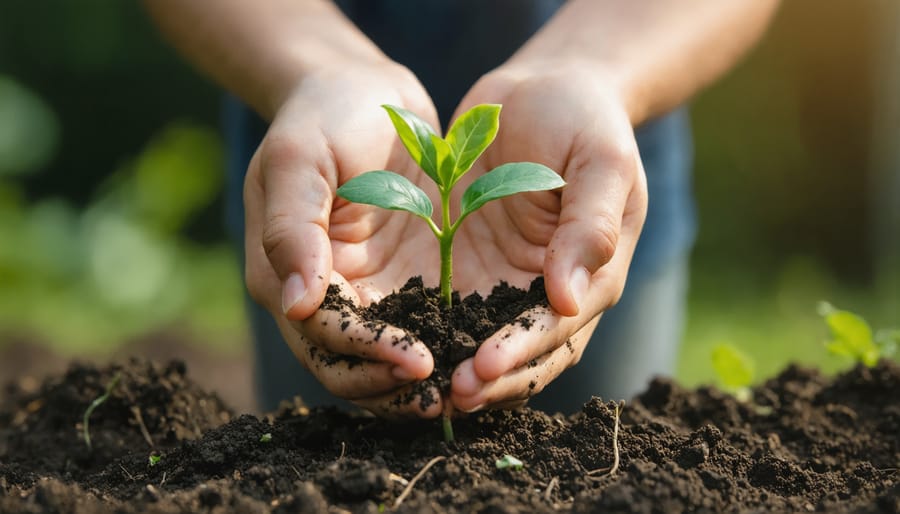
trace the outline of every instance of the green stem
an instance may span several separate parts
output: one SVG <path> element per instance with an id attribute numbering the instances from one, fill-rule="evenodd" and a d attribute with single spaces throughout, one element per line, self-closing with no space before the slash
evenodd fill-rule
<path id="1" fill-rule="evenodd" d="M 452 424 L 452 418 L 453 408 L 448 398 L 444 397 L 445 407 L 443 411 L 442 420 L 443 433 L 445 442 L 450 444 L 454 439 L 454 434 Z"/>
<path id="2" fill-rule="evenodd" d="M 441 197 L 442 223 L 442 234 L 439 236 L 441 265 L 440 277 L 441 295 L 447 308 L 452 307 L 452 244 L 456 226 L 450 223 L 450 191 L 441 190 Z"/>

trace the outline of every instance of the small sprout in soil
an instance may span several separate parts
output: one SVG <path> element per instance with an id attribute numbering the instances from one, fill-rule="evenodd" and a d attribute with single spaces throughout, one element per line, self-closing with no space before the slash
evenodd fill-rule
<path id="1" fill-rule="evenodd" d="M 589 471 L 586 473 L 588 477 L 595 480 L 599 480 L 601 475 L 614 475 L 618 470 L 620 463 L 620 454 L 619 450 L 618 437 L 621 413 L 625 406 L 625 401 L 621 400 L 615 404 L 614 411 L 614 421 L 613 440 L 612 440 L 614 460 L 612 465 L 607 468 L 601 468 Z"/>
<path id="2" fill-rule="evenodd" d="M 900 342 L 900 330 L 881 330 L 874 336 L 871 328 L 864 318 L 849 311 L 837 309 L 829 303 L 823 301 L 818 304 L 818 313 L 823 316 L 831 334 L 832 339 L 825 342 L 826 349 L 833 354 L 848 357 L 871 368 L 876 365 L 879 359 L 890 357 L 896 352 L 897 346 Z"/>
<path id="3" fill-rule="evenodd" d="M 507 454 L 500 459 L 496 459 L 495 464 L 496 468 L 501 470 L 504 469 L 516 470 L 520 470 L 524 468 L 524 463 L 520 460 L 513 456 Z"/>
<path id="4" fill-rule="evenodd" d="M 753 396 L 750 386 L 753 382 L 755 373 L 755 365 L 753 359 L 732 345 L 723 343 L 714 347 L 711 353 L 711 359 L 713 368 L 721 388 L 732 395 L 740 402 L 749 402 Z"/>
<path id="5" fill-rule="evenodd" d="M 270 443 L 272 440 L 272 434 L 270 433 L 265 433 L 263 434 L 262 434 L 259 440 L 259 442 L 264 443 Z"/>
<path id="6" fill-rule="evenodd" d="M 150 467 L 154 467 L 156 465 L 160 463 L 162 458 L 161 455 L 154 454 L 150 454 L 148 459 L 149 465 Z"/>
<path id="7" fill-rule="evenodd" d="M 450 198 L 454 186 L 467 173 L 478 158 L 493 141 L 498 131 L 501 104 L 481 104 L 460 115 L 450 128 L 445 138 L 441 138 L 430 125 L 410 111 L 389 105 L 383 105 L 410 156 L 437 185 L 441 202 L 440 228 L 431 218 L 434 208 L 428 196 L 407 178 L 389 171 L 371 171 L 355 177 L 338 188 L 337 195 L 352 202 L 367 204 L 387 209 L 407 211 L 424 220 L 438 240 L 441 259 L 440 285 L 442 298 L 448 308 L 452 302 L 452 244 L 455 233 L 465 218 L 488 202 L 521 192 L 551 190 L 566 185 L 560 175 L 543 165 L 529 162 L 506 163 L 478 178 L 465 190 L 460 203 L 460 214 L 454 222 L 450 218 Z"/>
<path id="8" fill-rule="evenodd" d="M 94 410 L 107 400 L 120 379 L 120 373 L 116 373 L 116 374 L 107 385 L 104 394 L 94 399 L 84 412 L 82 426 L 83 438 L 89 450 L 92 449 L 89 427 L 89 419 Z"/>
<path id="9" fill-rule="evenodd" d="M 424 220 L 437 239 L 440 252 L 440 289 L 443 302 L 448 309 L 452 306 L 452 246 L 454 235 L 465 218 L 488 202 L 522 192 L 552 190 L 566 185 L 561 176 L 546 166 L 529 162 L 505 163 L 473 181 L 462 195 L 457 220 L 450 220 L 450 198 L 454 187 L 493 141 L 498 131 L 501 104 L 481 104 L 472 108 L 458 117 L 443 138 L 426 122 L 410 111 L 390 105 L 383 105 L 410 156 L 437 186 L 440 198 L 440 227 L 431 218 L 435 207 L 426 193 L 405 177 L 393 172 L 380 170 L 367 172 L 353 178 L 338 188 L 337 195 L 352 202 L 372 205 L 386 209 L 406 211 Z M 453 441 L 452 426 L 446 410 L 443 425 L 446 442 Z"/>

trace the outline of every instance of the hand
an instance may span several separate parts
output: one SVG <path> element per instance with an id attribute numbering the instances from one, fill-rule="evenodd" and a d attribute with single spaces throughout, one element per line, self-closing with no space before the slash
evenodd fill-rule
<path id="1" fill-rule="evenodd" d="M 424 273 L 422 262 L 438 262 L 438 251 L 428 227 L 410 215 L 332 199 L 339 184 L 360 173 L 374 169 L 388 169 L 403 174 L 428 192 L 428 186 L 403 148 L 380 104 L 389 103 L 413 110 L 437 126 L 435 109 L 422 87 L 408 70 L 391 62 L 373 65 L 341 65 L 306 76 L 279 108 L 269 130 L 249 166 L 244 192 L 246 211 L 246 281 L 252 297 L 271 312 L 295 355 L 330 392 L 383 416 L 409 414 L 433 418 L 442 412 L 440 402 L 422 410 L 417 401 L 403 403 L 394 400 L 410 391 L 406 384 L 429 377 L 434 365 L 431 354 L 420 341 L 405 349 L 390 343 L 406 334 L 390 327 L 378 336 L 355 318 L 343 331 L 340 316 L 333 311 L 317 311 L 331 282 L 357 305 L 364 305 L 401 286 L 411 276 Z M 339 356 L 357 357 L 353 363 Z"/>
<path id="2" fill-rule="evenodd" d="M 464 411 L 521 404 L 578 361 L 599 318 L 599 314 L 616 303 L 622 293 L 629 266 L 647 210 L 646 182 L 630 120 L 623 102 L 602 79 L 578 66 L 533 69 L 500 69 L 482 78 L 463 100 L 458 113 L 478 103 L 503 103 L 499 136 L 477 164 L 483 172 L 506 162 L 535 161 L 558 171 L 569 184 L 560 191 L 517 195 L 490 203 L 464 221 L 457 236 L 458 255 L 472 255 L 478 265 L 458 262 L 455 277 L 461 289 L 483 287 L 500 277 L 522 286 L 531 278 L 543 272 L 551 310 L 543 309 L 530 315 L 537 320 L 529 331 L 516 324 L 508 325 L 486 340 L 474 357 L 459 364 L 452 378 L 452 404 Z M 477 179 L 479 169 L 473 169 L 467 180 Z"/>

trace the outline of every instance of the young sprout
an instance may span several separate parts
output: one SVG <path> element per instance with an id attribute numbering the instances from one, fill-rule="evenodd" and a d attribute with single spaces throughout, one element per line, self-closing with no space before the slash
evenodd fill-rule
<path id="1" fill-rule="evenodd" d="M 826 349 L 833 354 L 852 358 L 868 367 L 874 367 L 880 358 L 889 357 L 895 352 L 900 335 L 897 330 L 881 330 L 874 338 L 872 330 L 867 322 L 861 317 L 849 311 L 839 310 L 829 303 L 823 301 L 818 304 L 818 313 L 823 316 L 833 338 L 825 343 Z"/>
<path id="2" fill-rule="evenodd" d="M 107 385 L 104 394 L 103 394 L 92 401 L 83 414 L 82 431 L 83 438 L 89 450 L 92 449 L 89 427 L 89 419 L 94 410 L 108 399 L 112 391 L 117 384 L 120 378 L 120 374 L 116 372 L 116 374 Z"/>
<path id="3" fill-rule="evenodd" d="M 501 469 L 520 470 L 524 468 L 524 463 L 520 460 L 513 456 L 506 454 L 502 458 L 495 461 L 495 465 L 497 469 Z"/>
<path id="4" fill-rule="evenodd" d="M 151 467 L 153 467 L 161 462 L 162 456 L 160 455 L 154 454 L 150 454 L 148 460 L 150 468 Z"/>
<path id="5" fill-rule="evenodd" d="M 272 434 L 270 433 L 265 433 L 260 437 L 259 442 L 264 443 L 270 443 L 272 440 Z"/>
<path id="6" fill-rule="evenodd" d="M 382 106 L 387 112 L 402 142 L 412 158 L 437 186 L 440 198 L 440 227 L 431 218 L 434 207 L 428 196 L 408 179 L 391 171 L 370 171 L 353 178 L 338 188 L 337 195 L 352 202 L 367 204 L 387 209 L 407 211 L 423 219 L 437 238 L 440 252 L 440 285 L 443 302 L 449 308 L 452 303 L 452 246 L 454 235 L 465 218 L 488 202 L 521 192 L 549 190 L 561 187 L 566 184 L 557 173 L 543 165 L 529 162 L 508 163 L 501 165 L 475 180 L 466 190 L 461 199 L 459 216 L 453 221 L 450 215 L 450 199 L 454 186 L 467 173 L 478 158 L 493 141 L 498 131 L 501 106 L 496 104 L 481 104 L 460 115 L 450 128 L 445 138 L 441 138 L 428 123 L 409 111 L 389 105 Z"/>
<path id="7" fill-rule="evenodd" d="M 745 402 L 750 401 L 752 394 L 750 388 L 754 378 L 754 360 L 732 345 L 723 343 L 714 347 L 711 353 L 712 364 L 719 383 L 723 390 L 732 394 L 738 401 Z"/>

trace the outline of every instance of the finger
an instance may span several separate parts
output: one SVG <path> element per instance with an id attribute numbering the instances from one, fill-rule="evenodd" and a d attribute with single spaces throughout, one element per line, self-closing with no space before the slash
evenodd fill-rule
<path id="1" fill-rule="evenodd" d="M 597 321 L 578 317 L 562 317 L 547 309 L 533 309 L 518 319 L 528 319 L 527 323 L 516 321 L 506 325 L 485 340 L 472 359 L 471 373 L 466 370 L 461 374 L 454 374 L 453 383 L 454 391 L 464 395 L 472 394 L 483 386 L 483 383 L 491 381 L 544 355 L 558 348 L 569 340 L 570 336 L 586 325 L 592 330 Z"/>
<path id="2" fill-rule="evenodd" d="M 420 341 L 402 329 L 382 322 L 377 323 L 364 320 L 358 312 L 359 299 L 354 290 L 339 274 L 335 273 L 333 277 L 338 288 L 338 297 L 329 301 L 311 317 L 304 321 L 296 323 L 300 331 L 314 344 L 332 353 L 390 364 L 392 372 L 397 379 L 406 381 L 415 379 L 422 380 L 430 376 L 434 368 L 434 360 L 428 348 Z"/>
<path id="3" fill-rule="evenodd" d="M 419 384 L 413 384 L 380 396 L 356 400 L 354 403 L 380 417 L 391 419 L 398 419 L 414 417 L 429 419 L 437 418 L 442 412 L 442 398 L 436 387 L 424 387 Z"/>
<path id="4" fill-rule="evenodd" d="M 323 299 L 329 283 L 332 261 L 328 225 L 333 195 L 336 185 L 334 163 L 329 161 L 330 152 L 323 136 L 307 137 L 296 135 L 289 137 L 269 133 L 260 150 L 260 180 L 264 201 L 261 241 L 267 257 L 281 284 L 281 310 L 290 320 L 304 320 L 316 310 Z"/>
<path id="5" fill-rule="evenodd" d="M 451 401 L 459 409 L 468 413 L 486 408 L 503 408 L 507 406 L 520 404 L 539 392 L 563 372 L 579 360 L 589 333 L 582 331 L 569 342 L 492 381 L 486 382 L 475 393 L 468 395 L 460 394 L 454 387 L 451 392 Z M 453 383 L 457 382 L 455 373 Z"/>
<path id="6" fill-rule="evenodd" d="M 301 360 L 307 368 L 326 389 L 335 396 L 352 401 L 388 393 L 410 382 L 410 379 L 404 380 L 398 379 L 392 371 L 394 366 L 388 363 L 368 361 L 355 357 L 333 353 L 311 344 L 306 344 L 301 351 L 305 354 Z"/>
<path id="7" fill-rule="evenodd" d="M 586 296 L 591 276 L 602 266 L 609 262 L 617 252 L 623 217 L 640 169 L 636 145 L 632 138 L 618 145 L 604 145 L 599 148 L 575 148 L 564 175 L 568 183 L 562 192 L 559 224 L 548 246 L 544 266 L 548 298 L 552 306 L 563 316 L 573 316 L 578 313 Z"/>

